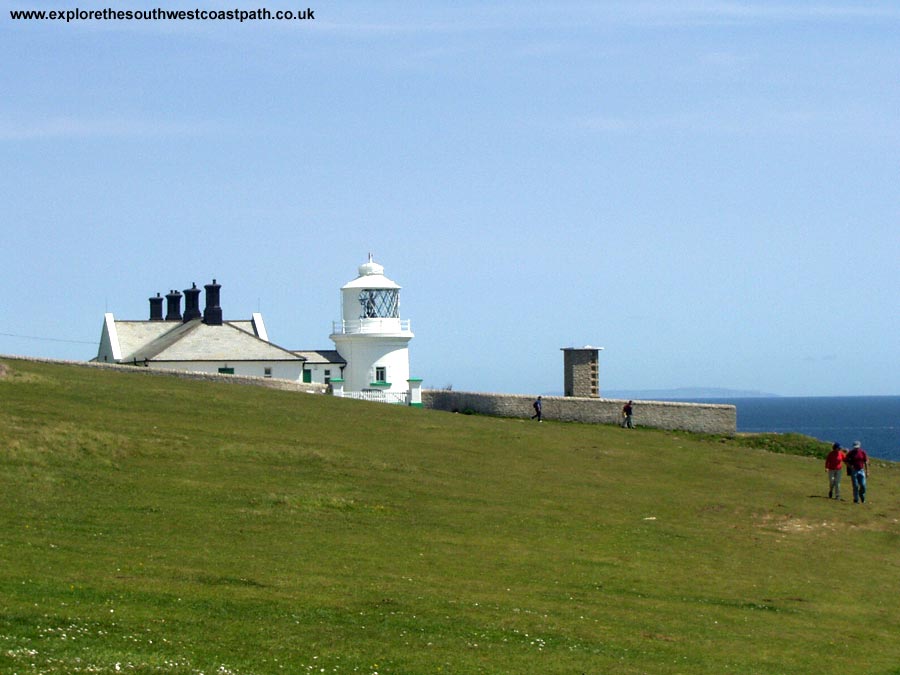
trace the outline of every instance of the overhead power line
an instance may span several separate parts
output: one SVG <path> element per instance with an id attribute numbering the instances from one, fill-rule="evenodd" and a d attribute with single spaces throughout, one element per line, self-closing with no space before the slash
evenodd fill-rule
<path id="1" fill-rule="evenodd" d="M 92 341 L 74 340 L 25 335 L 1 332 L 0 331 L 0 336 L 10 337 L 43 341 L 47 341 L 67 343 L 78 344 L 96 344 L 96 341 Z"/>

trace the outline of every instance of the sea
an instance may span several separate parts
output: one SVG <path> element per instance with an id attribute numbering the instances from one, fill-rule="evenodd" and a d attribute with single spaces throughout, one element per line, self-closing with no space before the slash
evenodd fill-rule
<path id="1" fill-rule="evenodd" d="M 737 432 L 796 432 L 829 442 L 837 442 L 846 448 L 852 447 L 853 442 L 858 441 L 871 457 L 900 462 L 900 396 L 854 396 L 850 397 L 772 397 L 691 399 L 699 403 L 724 403 L 737 406 Z"/>

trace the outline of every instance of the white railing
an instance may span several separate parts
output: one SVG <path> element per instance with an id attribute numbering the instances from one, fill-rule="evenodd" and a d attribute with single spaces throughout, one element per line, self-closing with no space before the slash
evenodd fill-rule
<path id="1" fill-rule="evenodd" d="M 403 392 L 364 391 L 343 391 L 343 397 L 361 400 L 373 401 L 392 404 L 409 405 L 409 392 Z"/>
<path id="2" fill-rule="evenodd" d="M 389 318 L 368 318 L 364 319 L 337 321 L 333 322 L 332 334 L 349 334 L 386 333 L 411 332 L 411 323 L 409 319 Z"/>

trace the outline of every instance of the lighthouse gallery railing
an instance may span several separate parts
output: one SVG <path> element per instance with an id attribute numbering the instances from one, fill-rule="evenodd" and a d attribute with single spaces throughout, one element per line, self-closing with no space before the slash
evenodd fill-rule
<path id="1" fill-rule="evenodd" d="M 387 318 L 368 318 L 366 319 L 337 321 L 333 322 L 332 334 L 349 334 L 386 333 L 411 332 L 411 322 L 409 319 Z"/>

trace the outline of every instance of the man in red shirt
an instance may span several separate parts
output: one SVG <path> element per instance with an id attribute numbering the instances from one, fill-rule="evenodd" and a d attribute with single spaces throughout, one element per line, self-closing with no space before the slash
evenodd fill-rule
<path id="1" fill-rule="evenodd" d="M 869 470 L 868 458 L 866 452 L 862 449 L 859 440 L 853 443 L 853 449 L 847 454 L 846 458 L 853 484 L 854 503 L 865 503 L 867 486 L 867 477 Z"/>
<path id="2" fill-rule="evenodd" d="M 845 459 L 846 455 L 839 443 L 835 442 L 827 456 L 825 462 L 825 467 L 827 471 L 829 480 L 829 498 L 840 499 L 840 483 L 842 475 L 842 465 Z"/>

